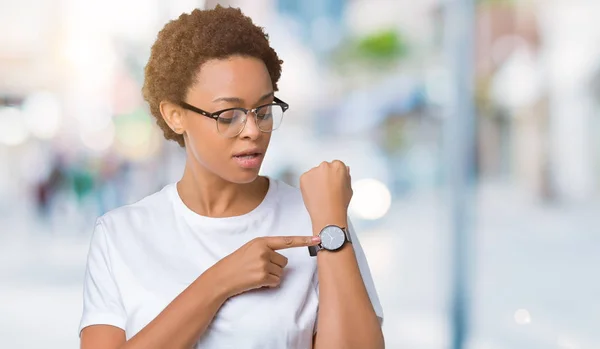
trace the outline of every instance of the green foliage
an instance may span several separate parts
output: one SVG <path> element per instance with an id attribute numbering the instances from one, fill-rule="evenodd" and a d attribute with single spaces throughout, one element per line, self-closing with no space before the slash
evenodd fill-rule
<path id="1" fill-rule="evenodd" d="M 407 45 L 403 38 L 399 34 L 397 30 L 390 29 L 375 33 L 358 39 L 355 45 L 356 54 L 361 58 L 365 59 L 386 60 L 392 60 L 399 59 L 407 53 Z"/>
<path id="2" fill-rule="evenodd" d="M 376 70 L 384 72 L 390 67 L 394 67 L 397 63 L 408 55 L 409 46 L 407 41 L 396 28 L 392 28 L 371 33 L 367 35 L 348 39 L 333 52 L 330 58 L 335 70 L 342 74 L 354 74 L 358 70 Z"/>

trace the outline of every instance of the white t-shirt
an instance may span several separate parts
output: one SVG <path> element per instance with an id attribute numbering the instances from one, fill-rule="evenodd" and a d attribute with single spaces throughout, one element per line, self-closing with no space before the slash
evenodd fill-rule
<path id="1" fill-rule="evenodd" d="M 140 331 L 205 270 L 252 239 L 260 236 L 299 235 L 312 235 L 312 227 L 299 190 L 280 181 L 270 179 L 269 190 L 263 202 L 251 212 L 240 216 L 221 218 L 212 218 L 199 215 L 189 209 L 179 197 L 175 184 L 171 184 L 136 203 L 113 210 L 98 219 L 92 237 L 84 283 L 83 308 L 80 331 L 87 326 L 97 324 L 113 325 L 124 330 L 128 340 Z M 204 349 L 248 348 L 263 349 L 307 349 L 312 347 L 312 339 L 316 326 L 318 295 L 317 259 L 309 256 L 308 248 L 294 248 L 278 251 L 289 259 L 279 288 L 254 290 L 231 298 L 221 307 L 196 347 Z M 383 313 L 364 254 L 354 231 L 350 228 L 354 248 L 365 285 L 377 315 L 382 321 Z"/>

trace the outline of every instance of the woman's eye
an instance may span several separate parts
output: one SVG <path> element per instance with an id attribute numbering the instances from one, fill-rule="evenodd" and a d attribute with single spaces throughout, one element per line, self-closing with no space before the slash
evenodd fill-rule
<path id="1" fill-rule="evenodd" d="M 272 114 L 270 113 L 260 113 L 262 114 L 258 114 L 257 117 L 262 120 L 268 119 L 272 117 Z"/>
<path id="2" fill-rule="evenodd" d="M 219 115 L 218 122 L 222 124 L 230 124 L 234 122 L 238 116 L 239 112 L 235 110 L 231 110 L 222 113 Z"/>

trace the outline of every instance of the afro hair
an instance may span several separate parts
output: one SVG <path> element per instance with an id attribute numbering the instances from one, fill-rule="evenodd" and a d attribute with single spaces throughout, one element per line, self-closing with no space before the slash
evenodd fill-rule
<path id="1" fill-rule="evenodd" d="M 257 58 L 263 61 L 269 73 L 275 91 L 277 91 L 277 83 L 280 77 L 282 61 L 269 43 L 269 38 L 262 28 L 254 24 L 251 19 L 243 14 L 240 9 L 217 6 L 213 9 L 205 10 L 194 9 L 190 14 L 183 14 L 178 18 L 167 23 L 159 33 L 151 49 L 151 54 L 145 69 L 144 84 L 142 90 L 144 98 L 149 105 L 151 114 L 156 118 L 157 125 L 161 128 L 166 139 L 175 141 L 182 147 L 186 146 L 183 136 L 174 132 L 166 123 L 160 112 L 160 104 L 163 100 L 178 103 L 183 100 L 195 77 L 204 62 L 214 59 L 223 59 L 237 55 Z"/>

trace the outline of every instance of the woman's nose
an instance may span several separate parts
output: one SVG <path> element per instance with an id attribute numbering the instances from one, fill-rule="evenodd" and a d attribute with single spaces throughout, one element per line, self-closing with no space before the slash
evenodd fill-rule
<path id="1" fill-rule="evenodd" d="M 240 135 L 242 138 L 246 138 L 255 139 L 259 137 L 261 133 L 262 133 L 258 127 L 257 122 L 257 118 L 255 112 L 251 111 L 249 111 L 246 115 L 246 121 L 243 129 Z"/>

